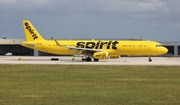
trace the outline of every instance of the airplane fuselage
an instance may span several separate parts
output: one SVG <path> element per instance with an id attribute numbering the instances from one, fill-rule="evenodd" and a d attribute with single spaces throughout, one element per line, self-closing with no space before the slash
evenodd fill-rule
<path id="1" fill-rule="evenodd" d="M 60 49 L 59 45 L 58 47 L 54 40 L 46 40 L 42 41 L 33 41 L 33 43 L 29 42 L 29 44 L 25 44 L 26 42 L 23 44 L 22 45 L 30 48 L 45 52 L 54 54 L 67 55 L 72 55 L 77 54 L 77 51 L 68 49 L 63 47 L 64 46 L 68 46 L 82 48 L 95 49 L 99 49 L 104 50 L 108 52 L 110 52 L 111 55 L 157 55 L 164 54 L 164 50 L 167 50 L 164 48 L 158 48 L 162 46 L 161 45 L 160 43 L 154 41 L 136 40 L 138 41 L 128 40 L 90 40 L 58 40 L 58 42 L 60 42 L 62 47 Z"/>

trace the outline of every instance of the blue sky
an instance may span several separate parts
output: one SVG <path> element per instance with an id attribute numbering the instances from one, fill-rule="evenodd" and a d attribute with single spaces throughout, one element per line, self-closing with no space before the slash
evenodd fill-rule
<path id="1" fill-rule="evenodd" d="M 28 0 L 0 0 L 0 38 L 6 37 L 10 39 L 25 39 L 24 30 L 23 31 L 22 20 L 26 19 L 30 20 L 42 36 L 47 39 L 54 37 L 58 39 L 82 39 L 101 38 L 106 39 L 110 38 L 113 39 L 130 38 L 141 39 L 139 38 L 160 41 L 180 41 L 180 0 Z"/>

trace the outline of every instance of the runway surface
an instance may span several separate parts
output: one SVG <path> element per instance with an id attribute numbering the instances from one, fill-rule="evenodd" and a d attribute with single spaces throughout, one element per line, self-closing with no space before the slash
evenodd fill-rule
<path id="1" fill-rule="evenodd" d="M 72 58 L 71 56 L 67 57 L 61 56 L 27 56 L 0 56 L 0 64 L 61 64 L 78 65 L 169 65 L 169 66 L 173 65 L 180 66 L 180 57 L 152 57 L 153 62 L 148 62 L 148 57 L 121 57 L 118 59 L 113 59 L 101 60 L 98 62 L 93 62 L 95 61 L 89 62 L 83 61 L 82 62 L 81 57 L 76 57 L 74 62 L 73 60 L 72 62 Z M 51 61 L 51 58 L 57 58 L 60 60 L 55 61 Z M 21 61 L 18 59 L 22 59 Z"/>

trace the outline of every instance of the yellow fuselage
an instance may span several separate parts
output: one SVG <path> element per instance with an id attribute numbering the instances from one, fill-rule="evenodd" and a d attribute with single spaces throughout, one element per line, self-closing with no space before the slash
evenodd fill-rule
<path id="1" fill-rule="evenodd" d="M 98 49 L 106 51 L 110 53 L 110 55 L 138 55 L 136 56 L 143 55 L 141 56 L 145 55 L 149 56 L 154 55 L 159 55 L 167 53 L 168 50 L 159 43 L 154 41 L 134 40 L 136 41 L 130 40 L 100 40 L 102 41 L 96 40 L 58 40 L 62 47 L 59 47 L 54 40 L 42 40 L 38 41 L 30 41 L 22 43 L 22 45 L 26 47 L 44 52 L 51 53 L 51 54 L 68 55 L 80 54 L 81 53 L 75 50 L 70 50 L 67 48 L 66 48 L 62 46 L 67 46 L 83 48 L 94 49 Z"/>

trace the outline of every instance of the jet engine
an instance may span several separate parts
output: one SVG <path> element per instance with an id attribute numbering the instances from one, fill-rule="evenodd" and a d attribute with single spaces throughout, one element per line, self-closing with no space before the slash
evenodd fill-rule
<path id="1" fill-rule="evenodd" d="M 108 59 L 110 57 L 110 53 L 108 52 L 95 52 L 93 56 L 94 56 L 95 59 Z"/>

